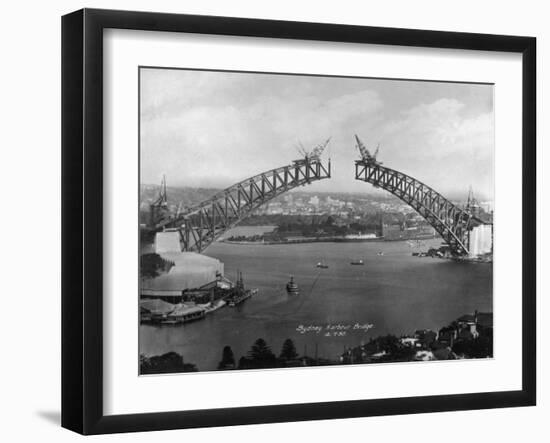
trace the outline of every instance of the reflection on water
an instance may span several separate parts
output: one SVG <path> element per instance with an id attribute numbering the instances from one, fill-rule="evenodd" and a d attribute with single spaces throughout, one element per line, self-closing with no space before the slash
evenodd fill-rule
<path id="1" fill-rule="evenodd" d="M 375 336 L 390 333 L 398 335 L 422 328 L 438 329 L 463 314 L 478 311 L 492 311 L 492 264 L 458 263 L 441 259 L 412 257 L 410 252 L 419 251 L 406 242 L 374 242 L 370 243 L 317 243 L 293 245 L 233 245 L 215 242 L 205 253 L 224 262 L 226 276 L 234 280 L 237 270 L 242 271 L 246 286 L 259 288 L 258 294 L 238 307 L 220 309 L 200 321 L 174 327 L 140 326 L 140 352 L 147 355 L 158 355 L 172 350 L 184 356 L 184 361 L 196 364 L 201 371 L 216 369 L 225 345 L 230 345 L 237 359 L 248 352 L 253 342 L 260 337 L 265 339 L 275 354 L 279 354 L 283 341 L 287 338 L 293 339 L 300 354 L 305 352 L 333 359 L 337 358 L 345 347 L 354 346 Z M 300 287 L 300 296 L 289 296 L 284 288 L 291 274 Z M 343 335 L 324 333 L 328 324 L 350 326 Z M 439 240 L 424 243 L 420 250 L 439 245 Z M 323 332 L 317 333 L 315 327 L 304 333 L 306 326 L 323 326 Z M 364 259 L 364 266 L 350 265 L 351 260 Z M 316 268 L 318 261 L 327 264 L 327 269 Z"/>

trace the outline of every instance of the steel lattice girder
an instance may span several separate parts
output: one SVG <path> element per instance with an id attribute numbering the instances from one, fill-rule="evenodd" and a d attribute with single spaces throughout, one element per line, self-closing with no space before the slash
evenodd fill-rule
<path id="1" fill-rule="evenodd" d="M 467 239 L 468 226 L 471 220 L 471 215 L 425 184 L 407 175 L 395 170 L 382 166 L 378 163 L 369 163 L 362 161 L 356 161 L 356 179 L 370 183 L 393 194 L 409 205 L 428 221 L 451 248 L 452 252 L 459 255 L 468 254 Z"/>
<path id="2" fill-rule="evenodd" d="M 196 206 L 187 210 L 183 214 L 164 220 L 157 224 L 155 228 L 159 231 L 167 227 L 178 228 L 182 245 L 184 250 L 201 252 L 225 232 L 237 224 L 254 210 L 276 197 L 291 189 L 324 179 L 330 178 L 330 163 L 325 167 L 320 160 L 300 160 L 292 164 L 259 174 L 236 184 L 222 191 Z"/>

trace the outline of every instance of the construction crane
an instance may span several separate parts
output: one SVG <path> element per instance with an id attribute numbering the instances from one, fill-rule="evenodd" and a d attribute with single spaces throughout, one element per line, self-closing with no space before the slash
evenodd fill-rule
<path id="1" fill-rule="evenodd" d="M 465 209 L 469 212 L 475 217 L 479 217 L 480 210 L 480 206 L 476 198 L 475 198 L 472 186 L 470 185 L 469 189 L 467 202 L 466 207 Z"/>
<path id="2" fill-rule="evenodd" d="M 379 152 L 380 145 L 379 142 L 373 155 L 370 152 L 356 134 L 355 136 L 356 142 L 356 148 L 358 149 L 362 159 L 365 163 L 370 164 L 383 164 L 377 160 L 377 156 Z"/>
<path id="3" fill-rule="evenodd" d="M 166 181 L 166 177 L 164 174 L 163 176 L 158 196 L 150 205 L 150 226 L 155 226 L 158 222 L 161 219 L 165 216 L 168 210 L 167 191 Z"/>
<path id="4" fill-rule="evenodd" d="M 298 144 L 297 149 L 299 153 L 303 156 L 303 159 L 295 160 L 294 163 L 300 163 L 314 161 L 319 161 L 322 154 L 328 145 L 332 137 L 329 137 L 328 139 L 314 147 L 311 151 L 306 150 L 306 149 L 300 141 Z"/>

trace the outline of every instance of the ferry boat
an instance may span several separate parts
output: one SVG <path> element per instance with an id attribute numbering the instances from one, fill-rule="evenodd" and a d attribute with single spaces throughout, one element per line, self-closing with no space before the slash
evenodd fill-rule
<path id="1" fill-rule="evenodd" d="M 289 281 L 286 286 L 286 290 L 289 295 L 299 295 L 299 289 L 298 285 L 294 282 L 293 276 L 291 276 Z"/>
<path id="2" fill-rule="evenodd" d="M 361 259 L 356 259 L 358 260 L 354 260 L 349 264 L 354 265 L 364 265 L 364 261 Z"/>
<path id="3" fill-rule="evenodd" d="M 318 262 L 316 266 L 317 268 L 326 269 L 329 267 L 328 265 L 323 263 L 324 262 Z"/>

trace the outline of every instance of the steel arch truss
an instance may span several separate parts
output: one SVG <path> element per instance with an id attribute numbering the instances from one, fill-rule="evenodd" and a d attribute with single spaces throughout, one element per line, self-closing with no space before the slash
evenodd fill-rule
<path id="1" fill-rule="evenodd" d="M 355 178 L 386 190 L 396 196 L 416 210 L 441 236 L 450 247 L 451 251 L 454 255 L 468 255 L 468 241 L 469 229 L 472 218 L 470 213 L 462 209 L 425 184 L 403 173 L 383 166 L 379 162 L 355 161 L 356 167 Z"/>
<path id="2" fill-rule="evenodd" d="M 330 159 L 326 168 L 319 159 L 305 159 L 296 161 L 292 164 L 259 174 L 234 185 L 218 193 L 211 198 L 177 216 L 172 216 L 156 224 L 155 231 L 161 231 L 166 228 L 177 228 L 179 232 L 183 250 L 202 252 L 213 242 L 225 232 L 237 224 L 254 210 L 276 197 L 289 190 L 324 179 L 330 178 Z"/>

